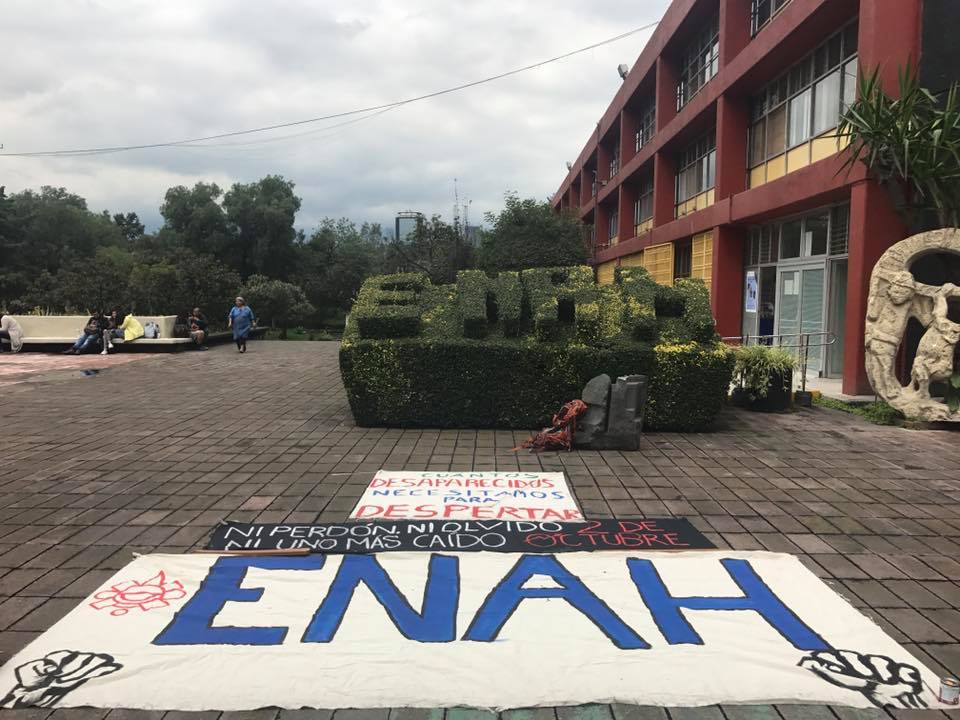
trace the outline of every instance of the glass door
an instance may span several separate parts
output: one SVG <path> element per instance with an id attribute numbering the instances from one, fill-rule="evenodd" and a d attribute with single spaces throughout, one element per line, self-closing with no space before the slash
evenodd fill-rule
<path id="1" fill-rule="evenodd" d="M 847 294 L 847 272 L 848 268 L 847 259 L 831 262 L 828 314 L 829 318 L 828 331 L 836 337 L 835 343 L 826 347 L 827 354 L 826 377 L 839 378 L 843 375 L 845 318 Z"/>
<path id="2" fill-rule="evenodd" d="M 823 262 L 814 266 L 780 267 L 778 281 L 777 324 L 776 334 L 781 336 L 781 344 L 793 347 L 796 354 L 802 333 L 822 333 L 824 324 L 824 304 L 825 268 Z M 823 368 L 821 336 L 815 335 L 809 339 L 811 344 L 808 354 L 807 375 L 817 377 Z"/>

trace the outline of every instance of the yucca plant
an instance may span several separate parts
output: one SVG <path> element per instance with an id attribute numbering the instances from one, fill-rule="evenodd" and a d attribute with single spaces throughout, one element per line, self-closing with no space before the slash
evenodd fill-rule
<path id="1" fill-rule="evenodd" d="M 960 222 L 960 110 L 957 84 L 938 95 L 920 86 L 916 70 L 909 66 L 899 69 L 899 98 L 885 93 L 877 69 L 869 73 L 859 72 L 858 96 L 841 117 L 837 132 L 849 137 L 850 142 L 844 166 L 848 170 L 858 162 L 865 164 L 872 178 L 888 188 L 898 211 L 912 231 L 923 231 L 934 225 L 956 227 Z"/>

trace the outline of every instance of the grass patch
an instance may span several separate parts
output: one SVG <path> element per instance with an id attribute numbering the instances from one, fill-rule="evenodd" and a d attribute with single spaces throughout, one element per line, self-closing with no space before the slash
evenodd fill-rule
<path id="1" fill-rule="evenodd" d="M 902 413 L 883 401 L 869 402 L 847 402 L 822 396 L 814 399 L 814 405 L 825 408 L 837 410 L 858 416 L 874 424 L 881 425 L 900 425 L 905 419 Z"/>

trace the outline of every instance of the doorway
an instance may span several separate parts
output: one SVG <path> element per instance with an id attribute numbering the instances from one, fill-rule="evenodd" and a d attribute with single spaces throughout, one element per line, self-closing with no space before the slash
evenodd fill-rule
<path id="1" fill-rule="evenodd" d="M 778 277 L 777 326 L 776 335 L 783 336 L 780 343 L 788 347 L 793 346 L 792 350 L 796 355 L 801 333 L 822 333 L 824 328 L 824 312 L 825 266 L 822 262 L 815 265 L 784 267 L 779 268 Z M 819 346 L 820 340 L 817 336 L 813 336 L 808 354 L 807 375 L 817 377 L 823 369 L 823 348 Z"/>

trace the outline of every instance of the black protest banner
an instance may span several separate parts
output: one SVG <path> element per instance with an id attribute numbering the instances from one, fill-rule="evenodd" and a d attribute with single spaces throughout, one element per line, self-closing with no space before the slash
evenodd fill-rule
<path id="1" fill-rule="evenodd" d="M 611 519 L 572 523 L 537 521 L 428 521 L 358 522 L 310 524 L 256 524 L 225 522 L 215 529 L 207 548 L 214 551 L 307 550 L 331 554 L 347 554 L 377 552 L 439 550 L 515 552 L 560 552 L 639 549 L 652 550 L 712 549 L 716 547 L 686 519 L 652 519 L 622 520 Z"/>

